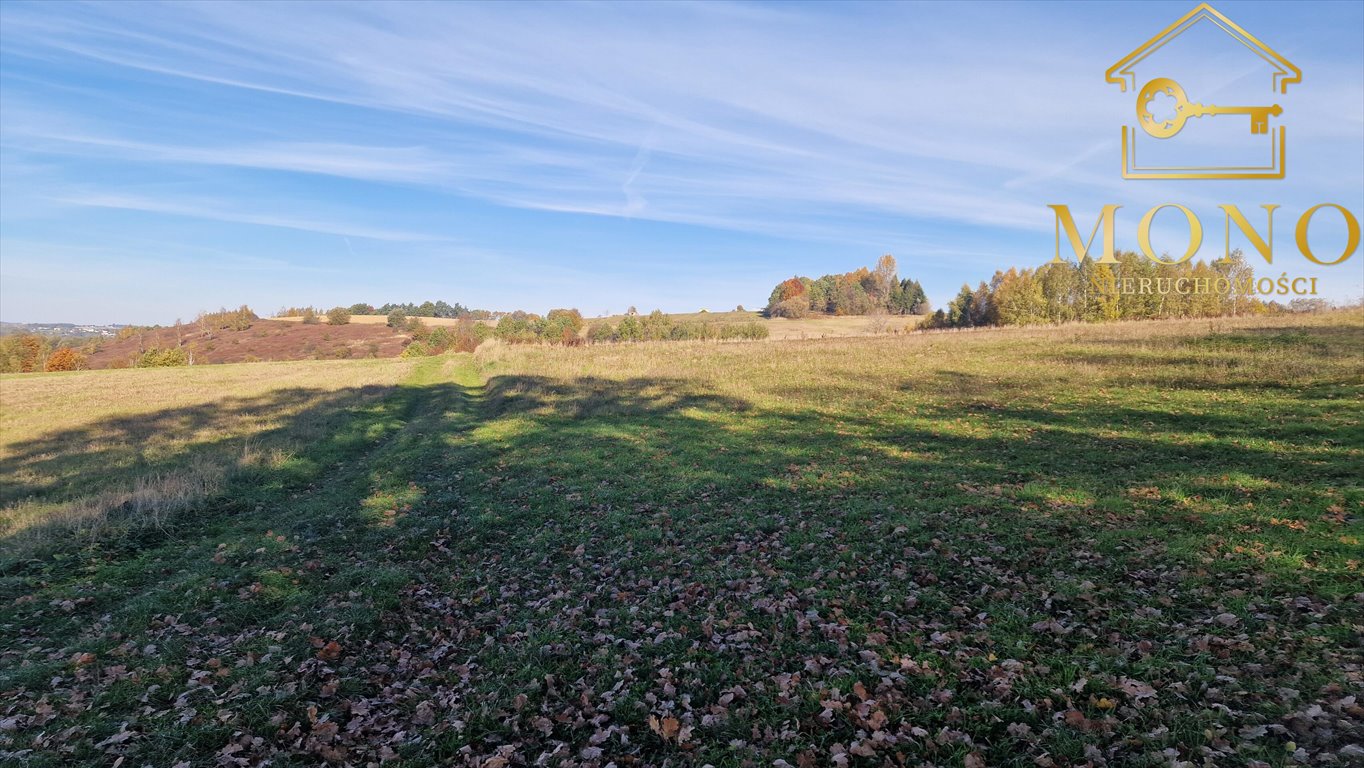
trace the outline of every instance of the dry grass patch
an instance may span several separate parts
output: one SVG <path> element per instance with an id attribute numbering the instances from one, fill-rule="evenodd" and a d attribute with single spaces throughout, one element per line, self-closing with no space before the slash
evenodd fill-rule
<path id="1" fill-rule="evenodd" d="M 342 413 L 381 397 L 411 372 L 410 360 L 376 360 L 207 366 L 176 369 L 140 369 L 74 372 L 60 375 L 15 375 L 0 377 L 0 547 L 22 554 L 50 538 L 74 533 L 86 538 L 163 523 L 168 517 L 190 509 L 218 491 L 234 472 L 256 468 L 285 466 L 298 446 L 320 439 Z"/>

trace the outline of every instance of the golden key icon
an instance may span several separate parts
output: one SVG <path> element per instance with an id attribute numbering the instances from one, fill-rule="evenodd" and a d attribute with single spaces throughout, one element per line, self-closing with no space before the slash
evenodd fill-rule
<path id="1" fill-rule="evenodd" d="M 1138 94 L 1136 110 L 1141 127 L 1151 136 L 1162 139 L 1170 138 L 1180 132 L 1188 119 L 1207 115 L 1230 114 L 1246 114 L 1250 116 L 1251 134 L 1263 134 L 1268 132 L 1268 117 L 1282 114 L 1280 105 L 1223 107 L 1190 103 L 1182 87 L 1170 78 L 1156 78 L 1147 83 Z M 1167 120 L 1157 119 L 1150 111 L 1151 102 L 1158 94 L 1165 94 L 1175 99 L 1174 118 Z"/>

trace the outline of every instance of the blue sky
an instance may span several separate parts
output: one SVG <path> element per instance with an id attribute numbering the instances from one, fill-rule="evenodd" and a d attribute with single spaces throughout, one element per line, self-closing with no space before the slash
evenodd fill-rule
<path id="1" fill-rule="evenodd" d="M 577 306 L 590 316 L 631 306 L 678 311 L 760 306 L 780 278 L 850 270 L 889 251 L 939 306 L 963 283 L 987 279 L 996 269 L 1041 264 L 1055 251 L 1050 203 L 1069 203 L 1087 231 L 1102 203 L 1120 203 L 1119 244 L 1132 248 L 1140 213 L 1160 202 L 1184 202 L 1205 220 L 1204 256 L 1216 256 L 1224 237 L 1219 204 L 1277 203 L 1274 264 L 1257 273 L 1316 275 L 1327 297 L 1352 300 L 1364 293 L 1364 255 L 1335 268 L 1312 268 L 1292 247 L 1293 223 L 1308 206 L 1331 201 L 1364 215 L 1364 3 L 1217 3 L 1219 9 L 1303 69 L 1303 82 L 1281 98 L 1289 131 L 1289 176 L 1284 181 L 1137 182 L 1119 178 L 1119 126 L 1131 120 L 1132 96 L 1103 81 L 1106 68 L 1191 8 L 1193 3 L 730 4 L 208 3 L 181 4 L 6 2 L 0 6 L 0 313 L 3 320 L 168 323 L 203 309 L 246 302 L 263 313 L 288 305 L 441 299 L 495 309 Z M 1324 213 L 1311 232 L 1316 248 L 1339 252 L 1343 229 Z M 1157 218 L 1157 248 L 1182 252 L 1177 218 Z M 1250 66 L 1232 63 L 1227 92 L 1256 78 Z"/>

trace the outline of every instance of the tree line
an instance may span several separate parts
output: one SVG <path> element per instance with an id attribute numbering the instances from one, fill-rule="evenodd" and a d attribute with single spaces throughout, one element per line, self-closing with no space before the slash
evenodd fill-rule
<path id="1" fill-rule="evenodd" d="M 962 328 L 969 327 L 1219 316 L 1285 310 L 1289 307 L 1259 299 L 1244 288 L 1256 282 L 1252 268 L 1239 253 L 1210 264 L 1200 261 L 1160 265 L 1135 252 L 1118 252 L 1116 264 L 1099 264 L 1088 258 L 1075 262 L 1049 263 L 1035 269 L 997 271 L 989 282 L 982 281 L 973 289 L 966 283 L 945 308 L 935 311 L 923 326 L 929 328 Z M 1314 308 L 1299 300 L 1291 308 Z"/>
<path id="2" fill-rule="evenodd" d="M 767 338 L 769 334 L 768 327 L 757 321 L 731 322 L 692 320 L 676 320 L 657 309 L 646 316 L 628 314 L 616 323 L 604 320 L 595 322 L 587 329 L 586 340 L 591 343 L 705 340 L 758 340 Z"/>
<path id="3" fill-rule="evenodd" d="M 931 309 L 921 285 L 915 280 L 898 278 L 895 258 L 887 253 L 879 259 L 874 269 L 862 268 L 843 274 L 825 275 L 817 279 L 797 275 L 780 283 L 772 291 L 764 312 L 768 317 L 800 318 L 815 314 L 848 315 L 863 315 L 883 313 L 902 315 L 926 315 Z"/>
<path id="4" fill-rule="evenodd" d="M 632 311 L 617 321 L 602 319 L 587 323 L 577 309 L 554 309 L 544 316 L 518 311 L 507 314 L 500 319 L 493 333 L 498 340 L 511 344 L 544 343 L 572 346 L 586 344 L 700 340 L 754 340 L 767 338 L 767 327 L 756 321 L 740 322 L 677 320 L 657 309 L 646 316 L 640 316 Z"/>
<path id="5" fill-rule="evenodd" d="M 471 309 L 457 302 L 453 304 L 442 301 L 427 301 L 420 303 L 387 303 L 377 306 L 362 302 L 343 307 L 339 306 L 328 310 L 310 306 L 306 307 L 284 307 L 275 312 L 275 317 L 286 317 L 329 316 L 334 312 L 343 312 L 349 315 L 388 315 L 396 312 L 408 317 L 440 318 L 457 319 L 468 317 L 477 320 L 486 320 L 494 317 L 494 313 L 487 310 Z"/>
<path id="6" fill-rule="evenodd" d="M 29 333 L 0 336 L 0 373 L 20 373 L 80 370 L 86 368 L 86 355 L 80 350 L 69 345 L 65 339 Z"/>

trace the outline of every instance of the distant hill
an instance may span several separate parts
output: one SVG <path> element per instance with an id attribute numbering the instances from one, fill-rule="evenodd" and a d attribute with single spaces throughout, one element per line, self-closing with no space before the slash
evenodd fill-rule
<path id="1" fill-rule="evenodd" d="M 325 323 L 311 324 L 285 320 L 259 319 L 243 330 L 202 330 L 196 323 L 142 330 L 125 330 L 120 338 L 101 341 L 86 360 L 89 368 L 129 367 L 146 349 L 184 348 L 191 356 L 194 364 L 378 357 L 397 357 L 411 340 L 410 335 L 380 324 L 358 323 L 337 326 Z"/>
<path id="2" fill-rule="evenodd" d="M 77 324 L 73 323 L 30 323 L 0 322 L 0 335 L 31 333 L 46 336 L 77 338 L 90 338 L 113 337 L 125 326 L 116 324 L 106 325 Z"/>

